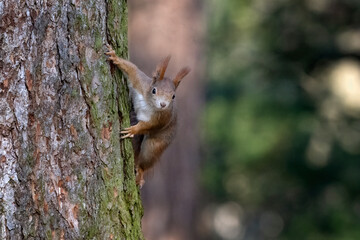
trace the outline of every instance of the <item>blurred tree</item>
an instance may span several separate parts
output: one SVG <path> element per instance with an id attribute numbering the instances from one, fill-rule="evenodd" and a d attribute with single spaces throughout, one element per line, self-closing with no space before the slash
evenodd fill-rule
<path id="1" fill-rule="evenodd" d="M 174 76 L 180 68 L 187 65 L 191 68 L 191 72 L 182 82 L 177 91 L 178 123 L 177 136 L 158 164 L 145 178 L 146 182 L 141 191 L 144 207 L 143 229 L 147 240 L 190 239 L 196 239 L 194 226 L 196 222 L 195 214 L 198 207 L 199 192 L 198 188 L 200 155 L 199 120 L 203 104 L 204 97 L 202 82 L 204 68 L 202 43 L 204 33 L 202 0 L 185 0 L 181 1 L 171 0 L 156 0 L 151 2 L 144 0 L 129 1 L 129 13 L 130 59 L 143 69 L 146 73 L 151 74 L 159 60 L 169 54 L 173 55 L 165 75 Z"/>
<path id="2" fill-rule="evenodd" d="M 360 173 L 360 108 L 360 1 L 323 0 L 319 1 L 299 0 L 258 0 L 254 1 L 246 0 L 212 0 L 208 8 L 209 33 L 208 64 L 207 110 L 204 118 L 205 130 L 203 139 L 206 143 L 206 160 L 204 166 L 203 182 L 213 205 L 204 209 L 204 216 L 211 216 L 214 221 L 207 223 L 210 230 L 204 239 L 351 239 L 360 239 Z M 216 232 L 218 237 L 213 237 L 212 231 Z M 227 221 L 232 217 L 238 221 Z M 223 220 L 222 225 L 216 223 Z"/>

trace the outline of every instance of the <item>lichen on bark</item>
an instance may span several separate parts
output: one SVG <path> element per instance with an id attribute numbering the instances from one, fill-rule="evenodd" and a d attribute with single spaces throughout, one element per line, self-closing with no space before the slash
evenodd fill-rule
<path id="1" fill-rule="evenodd" d="M 9 0 L 0 2 L 0 82 L 0 239 L 143 239 L 140 226 L 142 211 L 138 190 L 135 184 L 133 155 L 130 141 L 119 141 L 120 129 L 129 125 L 129 104 L 128 91 L 124 79 L 118 70 L 111 69 L 104 54 L 106 42 L 112 44 L 122 56 L 127 57 L 127 8 L 125 0 L 110 1 L 100 0 L 81 1 L 73 0 L 61 1 L 49 0 L 45 2 L 38 0 Z"/>

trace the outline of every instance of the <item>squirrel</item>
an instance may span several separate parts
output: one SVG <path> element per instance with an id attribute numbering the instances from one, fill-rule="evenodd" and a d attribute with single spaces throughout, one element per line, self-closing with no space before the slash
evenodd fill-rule
<path id="1" fill-rule="evenodd" d="M 110 45 L 107 45 L 108 50 L 105 54 L 109 56 L 109 60 L 113 62 L 127 77 L 129 90 L 136 116 L 137 124 L 133 125 L 128 128 L 121 130 L 121 139 L 129 138 L 133 138 L 134 153 L 135 161 L 136 183 L 141 188 L 145 184 L 144 176 L 144 172 L 152 168 L 159 159 L 162 154 L 172 141 L 175 135 L 177 120 L 176 113 L 176 109 L 174 105 L 175 97 L 175 92 L 181 81 L 191 70 L 187 67 L 182 68 L 173 79 L 164 76 L 171 56 L 167 56 L 163 61 L 158 64 L 152 77 L 148 76 L 144 73 L 134 64 L 117 56 L 115 52 Z"/>

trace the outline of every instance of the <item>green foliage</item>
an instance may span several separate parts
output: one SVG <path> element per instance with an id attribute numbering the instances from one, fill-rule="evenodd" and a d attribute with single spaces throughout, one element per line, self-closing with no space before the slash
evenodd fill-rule
<path id="1" fill-rule="evenodd" d="M 255 1 L 245 0 L 212 0 L 208 10 L 209 20 L 207 109 L 204 118 L 206 150 L 207 159 L 204 165 L 203 183 L 215 202 L 235 201 L 246 210 L 242 222 L 246 226 L 245 239 L 266 239 L 270 238 L 291 239 L 360 239 L 360 204 L 359 199 L 360 171 L 360 107 L 348 106 L 349 93 L 340 94 L 331 72 L 346 66 L 356 72 L 360 67 L 360 48 L 353 45 L 352 35 L 359 43 L 360 1 L 351 1 L 259 0 Z M 272 232 L 259 224 L 262 214 L 269 211 L 280 215 L 283 224 L 279 231 Z M 344 78 L 347 71 L 343 71 L 339 76 Z"/>

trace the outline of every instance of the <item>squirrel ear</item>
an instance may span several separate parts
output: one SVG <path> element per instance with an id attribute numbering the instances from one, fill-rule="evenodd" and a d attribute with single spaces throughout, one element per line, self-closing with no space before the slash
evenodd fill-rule
<path id="1" fill-rule="evenodd" d="M 190 72 L 190 68 L 189 67 L 185 67 L 183 68 L 182 68 L 173 80 L 174 84 L 175 84 L 175 88 L 177 88 L 183 78 Z"/>
<path id="2" fill-rule="evenodd" d="M 158 64 L 155 72 L 153 75 L 153 79 L 154 81 L 161 80 L 165 77 L 164 76 L 166 70 L 171 57 L 170 55 L 166 57 L 162 62 Z"/>

